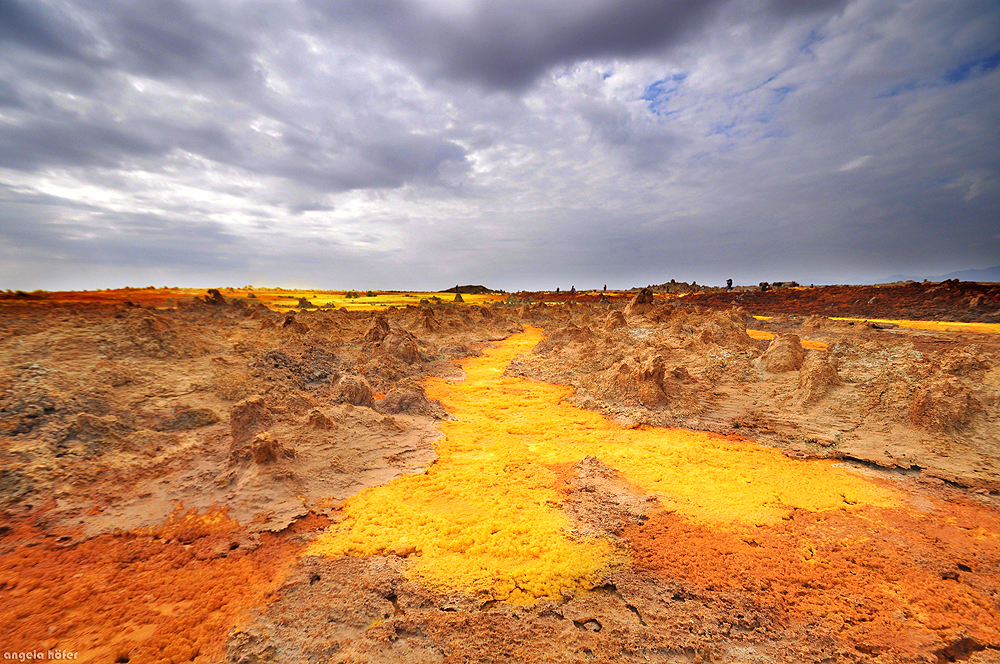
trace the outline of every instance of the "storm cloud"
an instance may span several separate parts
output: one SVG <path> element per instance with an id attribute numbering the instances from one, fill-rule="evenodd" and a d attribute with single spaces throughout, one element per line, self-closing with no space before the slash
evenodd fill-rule
<path id="1" fill-rule="evenodd" d="M 712 283 L 791 279 L 807 282 L 871 281 L 893 274 L 936 274 L 1000 264 L 1000 6 L 986 0 L 880 2 L 876 0 L 672 0 L 445 0 L 156 1 L 0 0 L 0 288 L 101 287 L 151 281 L 198 285 L 242 282 L 310 284 L 317 287 L 436 288 L 469 281 L 507 289 L 604 285 L 623 287 L 681 279 Z"/>

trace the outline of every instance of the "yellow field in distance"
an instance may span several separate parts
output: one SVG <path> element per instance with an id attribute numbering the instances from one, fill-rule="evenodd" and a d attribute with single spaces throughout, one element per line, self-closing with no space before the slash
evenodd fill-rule
<path id="1" fill-rule="evenodd" d="M 395 292 L 356 290 L 340 291 L 272 289 L 255 289 L 251 290 L 223 290 L 224 296 L 247 298 L 251 292 L 258 301 L 273 309 L 280 310 L 297 309 L 299 297 L 304 298 L 317 307 L 329 305 L 350 310 L 376 310 L 393 306 L 417 305 L 423 298 L 435 302 L 449 303 L 454 301 L 455 294 L 436 292 Z M 486 304 L 496 301 L 501 301 L 507 296 L 499 294 L 467 295 L 463 293 L 462 298 L 466 304 Z M 356 293 L 359 297 L 347 297 L 351 293 Z"/>

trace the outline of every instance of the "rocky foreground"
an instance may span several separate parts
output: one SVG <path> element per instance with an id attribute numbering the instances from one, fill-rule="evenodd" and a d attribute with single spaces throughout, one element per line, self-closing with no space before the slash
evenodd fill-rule
<path id="1" fill-rule="evenodd" d="M 987 331 L 920 330 L 892 324 L 829 320 L 828 315 L 891 318 L 932 309 L 935 319 L 992 323 L 1000 306 L 996 288 L 929 284 L 882 290 L 851 311 L 843 293 L 818 289 L 787 291 L 801 308 L 790 312 L 787 292 L 617 296 L 520 294 L 488 307 L 441 303 L 365 312 L 331 308 L 278 313 L 251 299 L 212 294 L 145 301 L 135 292 L 127 302 L 98 297 L 83 302 L 38 295 L 0 299 L 0 585 L 6 595 L 0 618 L 7 651 L 61 649 L 79 653 L 79 661 L 389 661 L 856 662 L 1000 661 L 1000 335 Z M 416 549 L 356 557 L 299 556 L 318 534 L 341 520 L 343 499 L 435 464 L 439 422 L 452 416 L 423 389 L 426 377 L 462 378 L 457 362 L 526 327 L 541 327 L 546 339 L 506 367 L 507 375 L 571 386 L 570 402 L 628 427 L 681 426 L 777 448 L 793 459 L 835 458 L 908 497 L 899 509 L 857 513 L 796 510 L 777 527 L 716 529 L 678 517 L 601 459 L 588 457 L 554 470 L 561 509 L 595 536 L 612 538 L 630 561 L 610 569 L 590 590 L 524 604 L 425 586 L 406 575 Z"/>

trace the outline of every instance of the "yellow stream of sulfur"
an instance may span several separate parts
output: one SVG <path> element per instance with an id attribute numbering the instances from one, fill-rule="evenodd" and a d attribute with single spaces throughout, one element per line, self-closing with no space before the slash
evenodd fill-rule
<path id="1" fill-rule="evenodd" d="M 458 590 L 520 604 L 558 596 L 564 591 L 593 588 L 608 568 L 628 555 L 605 538 L 573 538 L 569 519 L 561 510 L 555 464 L 577 463 L 590 454 L 622 473 L 634 484 L 659 498 L 660 504 L 693 521 L 716 527 L 738 524 L 773 524 L 797 508 L 818 511 L 866 505 L 897 505 L 896 493 L 826 461 L 793 461 L 773 449 L 697 431 L 648 427 L 626 429 L 601 415 L 565 403 L 571 388 L 501 375 L 512 358 L 531 349 L 542 337 L 541 330 L 529 328 L 479 357 L 462 361 L 466 380 L 453 383 L 433 378 L 426 383 L 428 397 L 438 399 L 457 420 L 440 422 L 444 437 L 435 444 L 440 458 L 425 474 L 401 477 L 384 486 L 367 489 L 345 502 L 345 520 L 317 539 L 305 553 L 331 556 L 412 553 L 407 573 L 412 578 L 440 590 Z"/>

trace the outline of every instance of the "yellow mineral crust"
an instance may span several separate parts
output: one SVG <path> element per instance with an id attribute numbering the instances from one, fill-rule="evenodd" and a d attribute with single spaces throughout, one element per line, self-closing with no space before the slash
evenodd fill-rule
<path id="1" fill-rule="evenodd" d="M 832 317 L 831 320 L 853 321 L 895 324 L 902 328 L 943 332 L 994 334 L 1000 333 L 1000 323 L 972 323 L 949 321 L 928 321 L 906 320 L 863 318 L 852 318 Z"/>
<path id="2" fill-rule="evenodd" d="M 746 332 L 751 338 L 759 340 L 772 340 L 776 336 L 772 333 L 767 331 L 752 329 L 747 329 Z M 828 348 L 828 344 L 822 341 L 810 340 L 801 340 L 800 344 L 803 348 L 813 350 L 825 350 Z M 757 318 L 765 318 L 763 317 L 754 317 Z"/>
<path id="3" fill-rule="evenodd" d="M 409 576 L 438 589 L 458 589 L 516 603 L 529 603 L 545 597 L 558 597 L 563 589 L 593 588 L 607 568 L 625 555 L 606 539 L 573 537 L 557 491 L 556 464 L 575 464 L 590 454 L 622 473 L 634 484 L 659 497 L 660 504 L 684 518 L 716 528 L 774 524 L 794 509 L 818 511 L 899 504 L 894 492 L 825 461 L 794 461 L 772 449 L 703 432 L 652 427 L 624 428 L 601 415 L 565 403 L 571 388 L 501 375 L 515 356 L 531 349 L 542 337 L 541 330 L 529 328 L 479 357 L 462 361 L 466 380 L 453 383 L 434 378 L 426 383 L 427 396 L 438 399 L 458 419 L 440 423 L 444 436 L 436 445 L 440 459 L 423 475 L 401 477 L 384 486 L 367 489 L 345 502 L 345 520 L 315 541 L 306 554 L 337 555 L 410 554 Z"/>

